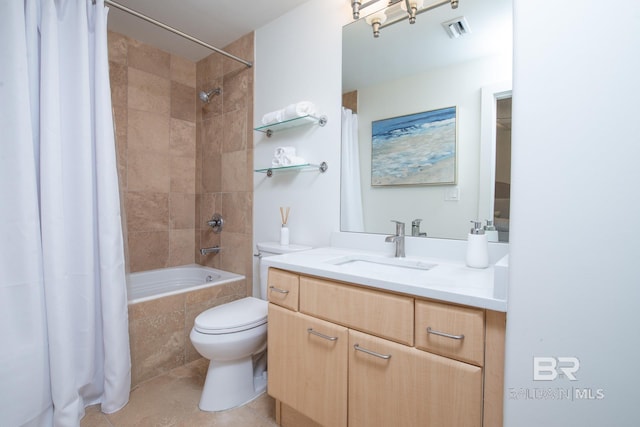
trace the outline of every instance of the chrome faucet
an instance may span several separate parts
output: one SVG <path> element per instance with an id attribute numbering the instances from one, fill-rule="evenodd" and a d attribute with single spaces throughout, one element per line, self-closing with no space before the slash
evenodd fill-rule
<path id="1" fill-rule="evenodd" d="M 395 243 L 395 257 L 405 257 L 405 224 L 402 222 L 393 220 L 391 221 L 396 223 L 396 231 L 395 235 L 388 236 L 385 238 L 385 242 L 391 242 Z"/>
<path id="2" fill-rule="evenodd" d="M 212 246 L 214 247 L 205 248 L 201 248 L 200 251 L 201 255 L 206 255 L 210 253 L 214 253 L 215 254 L 219 253 L 220 249 L 219 246 Z"/>
<path id="3" fill-rule="evenodd" d="M 416 219 L 412 221 L 412 234 L 410 234 L 414 237 L 427 237 L 427 233 L 425 232 L 420 232 L 420 224 L 422 220 L 423 219 Z"/>

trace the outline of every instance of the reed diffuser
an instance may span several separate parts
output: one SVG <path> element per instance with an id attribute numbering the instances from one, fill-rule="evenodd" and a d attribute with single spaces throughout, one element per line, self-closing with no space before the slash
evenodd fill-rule
<path id="1" fill-rule="evenodd" d="M 282 224 L 280 234 L 280 245 L 285 246 L 289 246 L 289 229 L 287 224 L 290 211 L 290 207 L 280 207 L 280 211 Z"/>

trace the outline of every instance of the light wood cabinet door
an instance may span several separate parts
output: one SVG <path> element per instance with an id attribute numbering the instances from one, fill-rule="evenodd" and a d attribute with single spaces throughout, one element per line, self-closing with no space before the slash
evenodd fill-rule
<path id="1" fill-rule="evenodd" d="M 347 392 L 348 330 L 344 327 L 279 307 L 269 303 L 268 324 L 268 394 L 324 426 L 343 427 L 347 425 Z"/>
<path id="2" fill-rule="evenodd" d="M 481 368 L 388 341 L 355 331 L 349 330 L 349 427 L 385 427 L 392 426 L 415 427 L 473 427 L 482 425 L 482 377 Z"/>

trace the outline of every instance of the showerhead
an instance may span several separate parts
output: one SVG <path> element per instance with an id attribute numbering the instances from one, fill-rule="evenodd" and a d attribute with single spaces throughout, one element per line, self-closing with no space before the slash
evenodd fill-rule
<path id="1" fill-rule="evenodd" d="M 199 94 L 199 99 L 203 102 L 208 104 L 211 100 L 213 95 L 220 95 L 222 91 L 221 88 L 216 88 L 207 92 L 202 90 Z"/>

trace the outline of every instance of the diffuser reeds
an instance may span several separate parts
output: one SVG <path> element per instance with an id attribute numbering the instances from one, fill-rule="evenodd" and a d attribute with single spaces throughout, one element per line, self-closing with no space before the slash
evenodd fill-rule
<path id="1" fill-rule="evenodd" d="M 287 224 L 290 211 L 290 207 L 280 207 L 280 210 L 282 225 L 286 225 Z"/>

